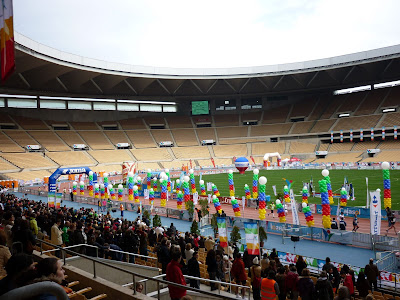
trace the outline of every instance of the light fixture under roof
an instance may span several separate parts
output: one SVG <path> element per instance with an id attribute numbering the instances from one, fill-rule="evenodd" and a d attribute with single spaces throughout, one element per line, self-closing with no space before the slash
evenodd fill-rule
<path id="1" fill-rule="evenodd" d="M 382 83 L 374 84 L 374 89 L 378 89 L 383 88 L 392 87 L 400 85 L 400 80 L 395 81 L 387 82 Z"/>
<path id="2" fill-rule="evenodd" d="M 395 112 L 396 110 L 396 108 L 384 108 L 386 109 L 382 109 L 382 113 L 384 113 Z"/>
<path id="3" fill-rule="evenodd" d="M 344 89 L 336 90 L 332 93 L 335 95 L 340 95 L 352 93 L 358 92 L 371 90 L 371 85 L 365 85 L 367 86 L 362 86 L 350 88 Z"/>
<path id="4" fill-rule="evenodd" d="M 351 115 L 348 113 L 341 113 L 343 114 L 339 114 L 338 117 L 341 118 L 345 117 L 349 117 Z"/>

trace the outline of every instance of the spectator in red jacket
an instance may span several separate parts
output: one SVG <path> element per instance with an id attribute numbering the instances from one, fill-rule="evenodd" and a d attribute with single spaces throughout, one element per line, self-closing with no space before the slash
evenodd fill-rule
<path id="1" fill-rule="evenodd" d="M 354 286 L 353 282 L 352 277 L 350 274 L 346 273 L 346 272 L 343 268 L 340 273 L 341 279 L 343 283 L 343 286 L 346 286 L 348 289 L 351 297 L 352 296 L 354 295 Z"/>
<path id="2" fill-rule="evenodd" d="M 298 275 L 296 267 L 293 265 L 291 265 L 286 277 L 285 282 L 287 292 L 289 295 L 289 299 L 295 300 L 299 297 L 298 296 L 297 284 L 299 280 L 299 275 Z"/>
<path id="3" fill-rule="evenodd" d="M 177 249 L 172 250 L 171 258 L 172 258 L 171 262 L 167 265 L 166 272 L 166 280 L 169 281 L 183 285 L 186 285 L 185 279 L 184 279 L 180 264 L 181 258 L 181 251 Z M 169 291 L 170 296 L 171 300 L 178 300 L 182 298 L 182 297 L 186 295 L 186 289 L 185 289 L 170 285 L 168 285 Z"/>
<path id="4" fill-rule="evenodd" d="M 243 260 L 242 261 L 241 255 L 242 254 L 238 253 L 232 265 L 231 273 L 236 283 L 237 284 L 245 286 L 247 283 L 247 277 Z M 245 290 L 243 287 L 242 292 L 242 297 L 244 300 L 245 294 Z M 238 297 L 238 293 L 237 291 L 237 295 Z"/>

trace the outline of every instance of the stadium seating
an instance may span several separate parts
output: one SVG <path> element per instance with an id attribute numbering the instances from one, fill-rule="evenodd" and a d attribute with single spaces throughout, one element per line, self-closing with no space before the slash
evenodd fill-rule
<path id="1" fill-rule="evenodd" d="M 175 160 L 173 161 L 164 161 L 161 163 L 164 169 L 168 168 L 169 169 L 181 169 L 182 167 L 182 165 L 187 166 L 190 168 L 190 161 L 186 160 Z M 192 160 L 192 164 L 193 168 L 195 166 L 195 162 L 193 161 Z"/>
<path id="2" fill-rule="evenodd" d="M 169 153 L 167 148 L 152 148 L 154 149 L 148 148 L 150 149 L 134 149 L 130 150 L 131 152 L 137 160 L 138 161 L 169 161 L 173 159 Z"/>
<path id="3" fill-rule="evenodd" d="M 281 154 L 283 154 L 285 151 L 286 146 L 284 142 L 270 143 L 266 142 L 264 143 L 253 143 L 252 146 L 252 155 L 257 156 L 257 155 L 261 155 L 263 156 L 267 153 L 272 153 L 277 152 Z"/>
<path id="4" fill-rule="evenodd" d="M 91 166 L 92 171 L 97 172 L 105 172 L 109 173 L 116 172 L 121 173 L 122 169 L 122 168 L 121 164 L 110 164 L 108 165 L 100 165 L 92 167 Z"/>
<path id="5" fill-rule="evenodd" d="M 46 177 L 50 176 L 53 172 L 48 170 L 40 170 L 36 171 L 32 171 L 14 172 L 7 173 L 3 174 L 5 175 L 11 179 L 27 181 L 38 179 L 39 180 L 43 180 L 44 177 Z"/>
<path id="6" fill-rule="evenodd" d="M 265 138 L 245 138 L 235 139 L 230 138 L 228 139 L 219 139 L 219 144 L 222 145 L 228 145 L 239 144 L 243 144 L 257 142 L 264 142 L 265 140 Z"/>
<path id="7" fill-rule="evenodd" d="M 261 118 L 262 112 L 260 111 L 256 112 L 252 112 L 242 113 L 241 117 L 241 121 L 244 122 L 255 121 L 260 122 L 261 120 Z"/>
<path id="8" fill-rule="evenodd" d="M 214 153 L 216 157 L 231 157 L 235 156 L 238 157 L 243 156 L 247 156 L 247 147 L 248 146 L 244 145 L 239 144 L 241 145 L 230 146 L 232 145 L 219 145 L 213 146 Z"/>
<path id="9" fill-rule="evenodd" d="M 299 122 L 293 123 L 293 126 L 290 132 L 290 134 L 301 134 L 308 133 L 314 123 L 313 121 L 309 121 L 305 122 Z"/>
<path id="10" fill-rule="evenodd" d="M 71 126 L 76 130 L 99 130 L 99 128 L 96 123 L 92 122 L 70 122 Z"/>
<path id="11" fill-rule="evenodd" d="M 68 151 L 71 149 L 52 131 L 49 130 L 45 131 L 29 131 L 28 133 L 45 148 L 49 151 Z"/>
<path id="12" fill-rule="evenodd" d="M 316 144 L 310 143 L 296 142 L 292 141 L 290 144 L 290 150 L 289 150 L 291 154 L 308 153 L 313 153 L 315 152 Z"/>
<path id="13" fill-rule="evenodd" d="M 164 129 L 160 130 L 150 130 L 150 132 L 154 139 L 159 145 L 160 142 L 169 141 L 173 142 L 173 139 L 171 135 L 171 133 L 169 129 Z"/>
<path id="14" fill-rule="evenodd" d="M 368 149 L 375 149 L 379 143 L 378 141 L 363 141 L 365 142 L 360 142 L 356 143 L 352 149 L 352 151 L 366 151 Z"/>
<path id="15" fill-rule="evenodd" d="M 333 154 L 329 154 L 324 158 L 317 159 L 313 162 L 318 163 L 355 163 L 361 160 L 362 158 L 361 156 L 362 152 L 354 152 L 350 153 Z"/>
<path id="16" fill-rule="evenodd" d="M 122 163 L 126 161 L 133 161 L 133 159 L 129 154 L 128 150 L 121 149 L 119 150 L 106 150 L 88 151 L 88 154 L 92 156 L 95 160 L 102 164 L 109 163 Z"/>
<path id="17" fill-rule="evenodd" d="M 119 123 L 124 130 L 142 129 L 146 129 L 146 126 L 142 118 L 131 118 L 133 119 L 129 119 L 119 120 Z"/>
<path id="18" fill-rule="evenodd" d="M 400 154 L 400 150 L 394 150 L 390 151 L 383 151 L 377 154 L 373 157 L 369 157 L 362 160 L 362 162 L 368 163 L 369 162 L 373 162 L 392 161 L 399 161 Z"/>
<path id="19" fill-rule="evenodd" d="M 164 125 L 165 127 L 165 119 L 162 117 L 155 116 L 151 117 L 147 117 L 143 118 L 146 124 L 150 127 L 152 125 Z"/>
<path id="20" fill-rule="evenodd" d="M 369 115 L 374 113 L 380 105 L 388 92 L 388 90 L 386 89 L 377 89 L 379 90 L 374 90 L 369 92 L 366 98 L 361 104 L 357 111 L 355 111 L 355 115 Z"/>
<path id="21" fill-rule="evenodd" d="M 399 126 L 400 124 L 400 113 L 398 112 L 394 113 L 388 113 L 383 116 L 383 119 L 380 125 L 380 127 L 388 127 Z"/>
<path id="22" fill-rule="evenodd" d="M 0 155 L 8 161 L 17 166 L 21 168 L 43 168 L 47 167 L 49 168 L 51 167 L 54 168 L 58 166 L 49 159 L 45 157 L 44 158 L 42 153 L 18 153 L 8 154 L 4 153 Z"/>
<path id="23" fill-rule="evenodd" d="M 190 117 L 186 116 L 173 116 L 175 117 L 170 117 L 166 118 L 169 128 L 193 128 L 192 122 Z"/>
<path id="24" fill-rule="evenodd" d="M 339 100 L 338 102 L 336 96 L 330 95 L 328 97 L 328 95 L 323 98 L 322 98 L 320 102 L 320 103 L 326 108 L 322 110 L 322 114 L 319 117 L 319 119 L 329 119 L 337 110 L 340 104 L 341 104 Z"/>
<path id="25" fill-rule="evenodd" d="M 218 166 L 222 166 L 222 165 L 226 166 L 233 165 L 234 163 L 232 159 L 227 159 L 229 158 L 224 159 L 220 158 L 216 158 L 215 160 L 214 158 L 214 161 L 217 167 Z"/>
<path id="26" fill-rule="evenodd" d="M 171 131 L 177 146 L 198 146 L 199 144 L 197 140 L 196 135 L 194 129 L 173 129 Z"/>
<path id="27" fill-rule="evenodd" d="M 204 128 L 199 128 L 195 129 L 196 131 L 200 142 L 203 140 L 212 140 L 216 141 L 215 130 L 214 128 L 210 128 L 206 127 Z"/>
<path id="28" fill-rule="evenodd" d="M 36 119 L 18 116 L 12 116 L 12 117 L 23 129 L 28 130 L 44 130 L 49 129 L 43 121 L 39 119 Z"/>
<path id="29" fill-rule="evenodd" d="M 9 117 L 11 116 L 7 113 L 0 112 L 0 124 L 8 124 L 12 125 L 12 124 L 16 125 L 16 122 Z"/>
<path id="30" fill-rule="evenodd" d="M 335 119 L 329 119 L 325 120 L 318 120 L 309 132 L 312 133 L 328 132 L 332 126 L 336 121 Z"/>
<path id="31" fill-rule="evenodd" d="M 247 137 L 248 129 L 248 127 L 246 126 L 237 126 L 233 127 L 228 127 L 216 128 L 217 134 L 219 139 L 222 138 L 232 138 L 243 137 Z"/>
<path id="32" fill-rule="evenodd" d="M 337 111 L 337 113 L 346 113 L 344 112 L 352 113 L 356 111 L 360 104 L 361 102 L 361 106 L 364 106 L 365 100 L 363 103 L 363 101 L 367 95 L 362 92 L 358 92 L 360 93 L 354 93 L 336 96 L 336 98 L 342 97 L 341 98 L 342 102 L 340 106 Z"/>
<path id="33" fill-rule="evenodd" d="M 327 150 L 331 148 L 329 146 L 332 144 L 326 143 L 320 143 L 318 150 L 319 151 L 329 151 Z"/>
<path id="34" fill-rule="evenodd" d="M 287 105 L 285 105 L 264 111 L 263 119 L 262 123 L 264 124 L 279 123 L 285 123 L 291 106 L 290 104 Z"/>
<path id="35" fill-rule="evenodd" d="M 132 143 L 127 137 L 123 131 L 111 130 L 105 130 L 104 132 L 105 134 L 114 145 L 118 144 L 119 143 L 125 143 L 132 144 Z"/>
<path id="36" fill-rule="evenodd" d="M 214 118 L 215 126 L 219 127 L 226 126 L 238 126 L 239 124 L 239 115 L 237 114 L 228 114 L 224 115 L 214 115 Z"/>
<path id="37" fill-rule="evenodd" d="M 320 119 L 327 105 L 328 104 L 326 100 L 331 98 L 333 96 L 331 95 L 320 95 L 318 100 L 316 102 L 312 111 L 308 117 L 307 116 L 307 120 L 312 120 L 314 121 Z"/>
<path id="38" fill-rule="evenodd" d="M 335 125 L 333 129 L 335 131 L 343 130 L 358 129 L 362 128 L 365 129 L 369 129 L 376 126 L 378 122 L 381 117 L 381 115 L 371 115 L 367 117 L 362 116 L 358 117 L 353 117 L 341 118 Z"/>
<path id="39" fill-rule="evenodd" d="M 351 151 L 354 145 L 354 143 L 334 143 L 330 145 L 329 152 L 346 152 Z"/>
<path id="40" fill-rule="evenodd" d="M 163 169 L 158 163 L 154 162 L 138 162 L 137 169 L 137 170 L 142 171 L 147 171 L 148 169 L 155 170 L 159 170 Z"/>
<path id="41" fill-rule="evenodd" d="M 111 149 L 115 149 L 115 148 L 104 135 L 103 131 L 78 131 L 81 136 L 86 142 L 86 143 L 91 149 L 96 150 Z"/>
<path id="42" fill-rule="evenodd" d="M 251 131 L 250 136 L 261 136 L 282 135 L 286 135 L 290 132 L 289 131 L 293 124 L 291 123 L 284 123 L 280 124 L 263 125 L 257 126 L 251 126 Z"/>
<path id="43" fill-rule="evenodd" d="M 3 152 L 24 152 L 24 149 L 19 146 L 12 140 L 8 137 L 2 132 L 0 132 L 0 151 Z"/>
<path id="44" fill-rule="evenodd" d="M 398 140 L 392 140 L 390 141 L 383 141 L 379 144 L 377 148 L 383 150 L 400 149 L 400 141 Z"/>
<path id="45" fill-rule="evenodd" d="M 16 130 L 8 130 L 3 132 L 22 147 L 24 148 L 28 145 L 35 145 L 40 144 L 36 141 L 24 131 Z"/>
<path id="46" fill-rule="evenodd" d="M 209 151 L 207 147 L 197 146 L 193 146 L 195 147 L 181 147 L 183 148 L 177 147 L 171 148 L 174 154 L 177 159 L 188 159 L 205 158 L 209 158 L 211 157 Z"/>
<path id="47" fill-rule="evenodd" d="M 73 147 L 74 144 L 86 144 L 86 142 L 74 131 L 56 131 L 57 135 L 67 144 L 71 147 Z"/>
<path id="48" fill-rule="evenodd" d="M 400 86 L 398 86 L 390 88 L 389 92 L 381 106 L 382 108 L 391 107 L 398 107 L 400 104 Z"/>
<path id="49" fill-rule="evenodd" d="M 311 113 L 312 112 L 317 101 L 316 97 L 311 96 L 311 98 L 305 98 L 293 104 L 293 107 L 291 112 L 289 116 L 290 118 L 303 117 L 307 118 Z"/>
<path id="50" fill-rule="evenodd" d="M 0 171 L 6 171 L 15 170 L 19 170 L 18 168 L 5 160 L 1 159 L 0 160 Z"/>
<path id="51" fill-rule="evenodd" d="M 129 138 L 132 142 L 134 147 L 137 148 L 148 148 L 155 147 L 157 146 L 154 141 L 148 130 L 137 130 L 133 131 L 126 131 L 126 133 Z"/>
<path id="52" fill-rule="evenodd" d="M 61 166 L 78 166 L 87 165 L 87 166 L 95 164 L 95 161 L 91 159 L 89 155 L 87 155 L 87 153 L 83 151 L 70 151 L 66 152 L 50 152 L 46 154 L 46 155 L 54 161 Z"/>

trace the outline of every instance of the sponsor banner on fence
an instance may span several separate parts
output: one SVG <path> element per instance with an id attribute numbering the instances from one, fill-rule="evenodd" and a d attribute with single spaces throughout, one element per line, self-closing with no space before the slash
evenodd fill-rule
<path id="1" fill-rule="evenodd" d="M 355 213 L 358 212 L 358 218 L 370 218 L 370 209 L 354 207 L 347 207 L 345 208 L 340 208 L 340 209 L 344 214 L 344 216 L 350 217 L 354 217 Z M 321 214 L 322 214 L 322 207 L 319 203 L 316 206 L 316 213 Z M 387 219 L 385 210 L 381 210 L 382 219 Z M 331 205 L 331 211 L 337 212 L 337 205 Z"/>

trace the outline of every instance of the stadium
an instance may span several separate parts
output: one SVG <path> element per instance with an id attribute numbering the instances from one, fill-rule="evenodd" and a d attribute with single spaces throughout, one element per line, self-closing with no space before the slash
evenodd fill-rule
<path id="1" fill-rule="evenodd" d="M 124 217 L 133 220 L 148 210 L 154 226 L 155 216 L 162 216 L 162 225 L 168 227 L 172 220 L 181 232 L 190 231 L 196 217 L 186 207 L 177 207 L 177 187 L 183 189 L 175 179 L 193 178 L 188 200 L 193 203 L 195 192 L 199 201 L 208 199 L 210 216 L 198 222 L 200 233 L 206 237 L 219 231 L 211 217 L 223 207 L 229 220 L 225 222 L 227 236 L 236 228 L 244 234 L 248 221 L 254 221 L 268 233 L 268 244 L 256 256 L 277 247 L 279 257 L 285 265 L 296 263 L 299 254 L 305 257 L 316 281 L 327 256 L 334 256 L 335 267 L 342 268 L 346 263 L 358 275 L 373 254 L 380 270 L 379 283 L 383 293 L 374 290 L 375 299 L 389 299 L 397 293 L 400 280 L 395 261 L 399 242 L 396 230 L 385 234 L 386 227 L 379 225 L 379 232 L 372 234 L 369 204 L 369 191 L 387 190 L 382 177 L 382 162 L 389 162 L 392 184 L 390 205 L 396 217 L 400 208 L 399 170 L 400 145 L 397 136 L 397 128 L 400 124 L 400 45 L 393 46 L 311 61 L 253 67 L 201 69 L 136 66 L 92 59 L 51 48 L 14 31 L 15 70 L 0 86 L 0 175 L 2 185 L 19 197 L 52 202 L 53 207 L 61 209 L 61 202 L 78 210 L 82 207 L 96 210 L 107 207 L 113 218 Z M 169 299 L 167 279 L 162 276 L 162 265 L 155 246 L 149 246 L 146 255 L 136 253 L 136 263 L 131 263 L 129 251 L 120 248 L 122 260 L 110 252 L 109 258 L 78 251 L 75 244 L 62 250 L 66 273 L 80 286 L 92 286 L 72 293 L 76 299 L 100 299 L 105 297 L 119 299 Z M 291 221 L 297 206 L 276 211 L 276 216 L 265 216 L 265 194 L 280 196 L 292 187 L 298 202 L 309 196 L 309 203 L 315 222 L 303 217 L 302 207 L 298 212 L 300 219 L 297 224 Z M 234 287 L 213 291 L 214 284 L 205 267 L 207 253 L 200 247 L 199 252 L 201 289 L 187 288 L 192 299 L 235 299 Z M 320 175 L 323 169 L 329 169 L 335 201 L 330 203 L 329 224 L 325 227 L 321 188 L 318 181 L 329 175 Z M 56 255 L 60 245 L 52 243 L 53 238 L 43 236 L 33 252 L 39 258 Z M 93 173 L 99 182 L 106 183 L 104 173 L 115 186 L 115 197 L 108 188 L 109 198 L 94 194 Z M 346 233 L 331 231 L 331 218 L 344 212 L 349 224 Z M 349 186 L 350 181 L 354 184 L 353 197 L 345 197 L 347 204 L 335 205 L 341 196 L 342 186 Z M 235 166 L 236 158 L 246 158 L 248 170 L 241 176 Z M 212 189 L 202 193 L 200 179 L 218 186 L 218 195 Z M 252 281 L 249 277 L 241 288 L 249 298 L 253 295 Z M 127 182 L 130 176 L 135 178 L 140 206 Z M 249 197 L 243 184 L 251 185 L 255 177 L 257 189 Z M 382 194 L 382 222 L 386 222 L 387 197 Z M 352 232 L 350 222 L 358 213 L 360 230 Z M 52 174 L 59 171 L 53 194 L 48 184 Z M 169 185 L 168 204 L 162 185 L 166 172 Z M 132 290 L 140 279 L 146 288 L 140 295 Z M 258 175 L 267 177 L 268 182 L 263 192 L 258 183 Z M 123 178 L 123 165 L 127 165 L 132 175 Z M 229 170 L 234 170 L 235 188 L 229 180 Z M 157 193 L 155 198 L 145 194 L 152 186 Z M 314 191 L 301 192 L 305 183 L 309 189 L 314 180 Z M 247 242 L 241 242 L 241 251 L 252 249 Z M 221 206 L 211 199 L 211 194 L 218 196 Z M 233 201 L 241 203 L 238 214 Z M 161 180 L 159 185 L 152 183 L 153 177 Z M 343 257 L 343 251 L 351 252 L 350 257 Z M 260 211 L 264 202 L 264 218 Z M 296 250 L 296 238 L 301 240 Z"/>

